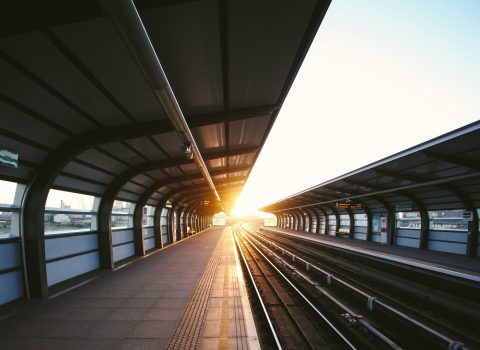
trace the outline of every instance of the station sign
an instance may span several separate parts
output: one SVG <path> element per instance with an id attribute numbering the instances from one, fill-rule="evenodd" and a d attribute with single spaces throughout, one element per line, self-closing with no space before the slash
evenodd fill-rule
<path id="1" fill-rule="evenodd" d="M 15 153 L 8 150 L 2 149 L 0 149 L 0 165 L 14 168 L 18 168 L 18 153 Z"/>
<path id="2" fill-rule="evenodd" d="M 362 203 L 346 202 L 336 202 L 336 208 L 341 209 L 364 209 L 365 207 L 366 206 Z"/>
<path id="3" fill-rule="evenodd" d="M 200 205 L 203 206 L 209 206 L 210 205 L 210 201 L 204 200 L 206 201 L 200 201 Z"/>

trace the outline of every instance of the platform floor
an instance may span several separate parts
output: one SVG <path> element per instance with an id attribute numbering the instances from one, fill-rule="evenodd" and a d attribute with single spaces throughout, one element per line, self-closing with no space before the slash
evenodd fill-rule
<path id="1" fill-rule="evenodd" d="M 434 270 L 438 272 L 445 272 L 452 271 L 450 274 L 459 277 L 467 277 L 476 281 L 480 281 L 480 258 L 474 258 L 448 253 L 422 250 L 415 248 L 371 242 L 343 237 L 309 233 L 275 227 L 264 227 L 264 229 L 276 230 L 282 232 L 316 241 L 343 249 L 353 250 L 363 254 L 374 255 L 375 257 L 387 259 L 423 268 Z"/>
<path id="2" fill-rule="evenodd" d="M 161 349 L 194 348 L 205 349 L 259 349 L 257 337 L 244 282 L 235 252 L 230 228 L 209 229 L 114 272 L 105 274 L 90 282 L 54 298 L 30 306 L 0 321 L 0 349 L 9 349 L 61 350 L 91 349 Z"/>

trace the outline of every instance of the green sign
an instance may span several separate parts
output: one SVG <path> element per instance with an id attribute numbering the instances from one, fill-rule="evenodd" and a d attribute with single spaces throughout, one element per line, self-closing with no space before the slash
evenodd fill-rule
<path id="1" fill-rule="evenodd" d="M 16 168 L 18 168 L 18 154 L 4 149 L 0 149 L 0 165 Z"/>

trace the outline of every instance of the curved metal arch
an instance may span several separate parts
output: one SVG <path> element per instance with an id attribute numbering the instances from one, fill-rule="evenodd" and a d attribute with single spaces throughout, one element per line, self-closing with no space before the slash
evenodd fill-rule
<path id="1" fill-rule="evenodd" d="M 196 188 L 192 187 L 192 189 L 188 190 L 177 189 L 177 191 L 173 194 L 168 197 L 168 200 L 172 202 L 172 204 L 181 202 L 182 198 L 187 198 L 191 195 L 196 194 L 191 192 L 197 189 L 199 193 L 205 189 L 201 187 Z M 239 187 L 243 187 L 246 177 L 241 176 L 242 179 L 238 179 L 234 178 L 226 179 L 222 182 L 218 182 L 220 187 L 224 187 L 228 186 L 227 190 L 221 191 L 224 193 L 230 191 L 230 189 Z M 184 195 L 180 195 L 179 197 L 175 197 L 183 192 L 188 192 Z M 210 199 L 212 198 L 209 196 L 203 196 Z M 213 202 L 217 201 L 215 199 Z M 196 185 L 199 186 L 201 185 Z"/>
<path id="2" fill-rule="evenodd" d="M 164 181 L 160 181 L 156 183 L 155 183 L 147 188 L 140 197 L 145 197 L 150 198 L 153 193 L 157 191 L 162 187 L 166 185 L 167 184 L 161 183 Z M 242 166 L 243 167 L 228 168 L 224 168 L 220 170 L 212 171 L 211 173 L 215 176 L 226 174 L 233 173 L 241 171 L 245 171 L 244 167 Z M 246 179 L 247 176 L 237 176 L 235 177 L 229 178 L 234 180 L 237 179 L 242 180 Z M 180 181 L 173 181 L 169 183 L 175 183 Z M 195 185 L 198 186 L 202 186 L 205 184 L 198 184 L 200 185 Z M 184 180 L 179 180 L 182 181 L 186 181 Z"/>
<path id="3" fill-rule="evenodd" d="M 138 175 L 147 171 L 163 169 L 183 165 L 192 164 L 192 160 L 189 160 L 184 157 L 178 158 L 159 161 L 147 162 L 139 164 L 128 169 L 118 176 L 108 187 L 104 194 L 104 198 L 115 194 L 121 190 L 122 187 L 133 178 Z M 224 151 L 208 153 L 204 155 L 204 159 L 211 160 L 222 158 L 229 156 L 235 156 L 253 153 L 258 150 L 258 147 L 247 147 L 234 150 L 228 153 Z M 192 175 L 192 179 L 201 178 L 201 172 L 182 177 L 186 180 L 191 179 L 188 177 Z M 174 179 L 177 177 L 172 177 L 168 179 Z M 161 183 L 165 180 L 162 180 L 157 183 Z"/>
<path id="4" fill-rule="evenodd" d="M 288 211 L 287 213 L 289 221 L 288 229 L 293 230 L 294 230 L 294 225 L 295 225 L 294 221 L 294 217 L 292 211 Z"/>
<path id="5" fill-rule="evenodd" d="M 197 201 L 202 198 L 205 198 L 205 192 L 204 190 L 200 190 L 193 193 L 190 192 L 176 199 L 172 204 L 177 205 L 177 206 L 182 202 L 187 202 L 187 206 L 194 202 L 195 201 Z M 235 192 L 242 188 L 244 184 L 240 184 L 238 185 L 234 185 L 230 186 L 222 191 L 222 193 L 228 193 Z M 210 197 L 206 197 L 210 199 L 212 198 Z"/>
<path id="6" fill-rule="evenodd" d="M 189 196 L 193 190 L 198 190 L 198 192 L 197 192 L 200 196 L 205 197 L 204 193 L 208 193 L 208 189 L 203 188 L 206 186 L 202 185 L 194 185 L 192 186 L 184 187 L 177 189 L 171 191 L 164 195 L 157 205 L 157 208 L 162 207 L 166 204 L 165 203 L 171 199 L 173 195 L 184 192 L 189 192 Z M 220 182 L 222 183 L 217 183 L 218 187 L 228 186 L 232 183 L 237 182 L 235 181 L 227 180 L 225 181 Z M 223 191 L 220 188 L 219 191 Z"/>
<path id="7" fill-rule="evenodd" d="M 311 208 L 306 208 L 304 209 L 308 214 L 309 212 L 310 222 L 309 232 L 312 233 L 317 233 L 319 224 L 319 217 L 317 213 Z M 313 229 L 313 225 L 312 220 L 314 216 L 315 220 L 315 224 L 316 223 L 314 232 Z"/>
<path id="8" fill-rule="evenodd" d="M 331 211 L 335 217 L 336 221 L 335 225 L 335 229 L 334 236 L 337 236 L 338 230 L 339 232 L 340 223 L 340 219 L 338 211 L 334 206 L 327 204 L 323 204 L 325 205 L 321 205 Z M 326 226 L 326 234 L 329 234 L 329 226 Z M 328 213 L 326 213 L 326 218 L 330 221 L 328 218 Z"/>
<path id="9" fill-rule="evenodd" d="M 143 217 L 143 206 L 147 203 L 149 196 L 145 193 L 139 199 L 136 204 L 134 212 L 134 238 L 136 242 L 138 242 L 137 254 L 142 255 L 142 252 L 144 252 L 143 245 L 143 240 L 141 239 L 143 236 L 143 228 L 141 224 Z M 189 191 L 200 188 L 205 187 L 203 183 L 200 185 L 195 185 L 191 186 L 173 190 L 167 193 L 157 204 L 156 208 L 155 213 L 158 214 L 155 220 L 160 220 L 161 211 L 166 203 L 171 197 L 173 195 L 178 192 Z M 156 241 L 161 243 L 158 245 L 162 247 L 161 238 L 161 233 L 159 230 L 155 230 L 155 236 L 157 237 Z M 224 186 L 229 184 L 231 182 L 224 182 L 219 185 L 219 187 Z M 106 260 L 109 259 L 111 262 L 112 257 L 110 252 L 110 257 L 103 258 Z M 111 243 L 110 247 L 107 252 L 109 251 L 111 252 Z M 110 242 L 112 237 L 109 237 Z M 107 241 L 102 243 L 107 244 Z M 211 191 L 207 189 L 206 192 Z"/>
<path id="10" fill-rule="evenodd" d="M 420 214 L 421 221 L 419 249 L 424 250 L 428 249 L 429 231 L 429 220 L 428 211 L 422 201 L 416 196 L 408 192 L 404 191 L 399 191 L 398 193 L 411 201 L 417 208 Z"/>
<path id="11" fill-rule="evenodd" d="M 329 220 L 327 211 L 322 207 L 320 206 L 316 206 L 318 207 L 313 207 L 314 211 L 316 209 L 321 212 L 325 220 L 325 224 L 324 231 L 322 234 L 320 231 L 320 221 L 319 223 L 317 231 L 317 233 L 321 234 L 328 235 L 329 225 Z"/>
<path id="12" fill-rule="evenodd" d="M 308 209 L 304 209 L 305 212 L 308 217 L 309 221 L 308 233 L 314 233 L 313 230 L 313 222 L 315 219 L 315 224 L 317 224 L 317 219 L 315 214 L 312 210 Z"/>
<path id="13" fill-rule="evenodd" d="M 302 211 L 299 209 L 295 211 L 295 213 L 297 217 L 298 222 L 297 227 L 297 231 L 299 231 L 304 232 L 304 228 L 305 224 L 304 217 Z"/>

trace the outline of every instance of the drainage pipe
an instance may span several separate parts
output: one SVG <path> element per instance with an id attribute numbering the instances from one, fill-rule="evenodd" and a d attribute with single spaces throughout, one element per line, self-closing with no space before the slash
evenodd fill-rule
<path id="1" fill-rule="evenodd" d="M 191 149 L 194 161 L 199 168 L 218 201 L 221 200 L 200 152 L 166 76 L 137 10 L 132 0 L 101 0 L 102 6 L 105 12 L 112 21 L 120 35 L 152 89 L 156 97 L 161 104 L 183 142 L 186 149 Z"/>

